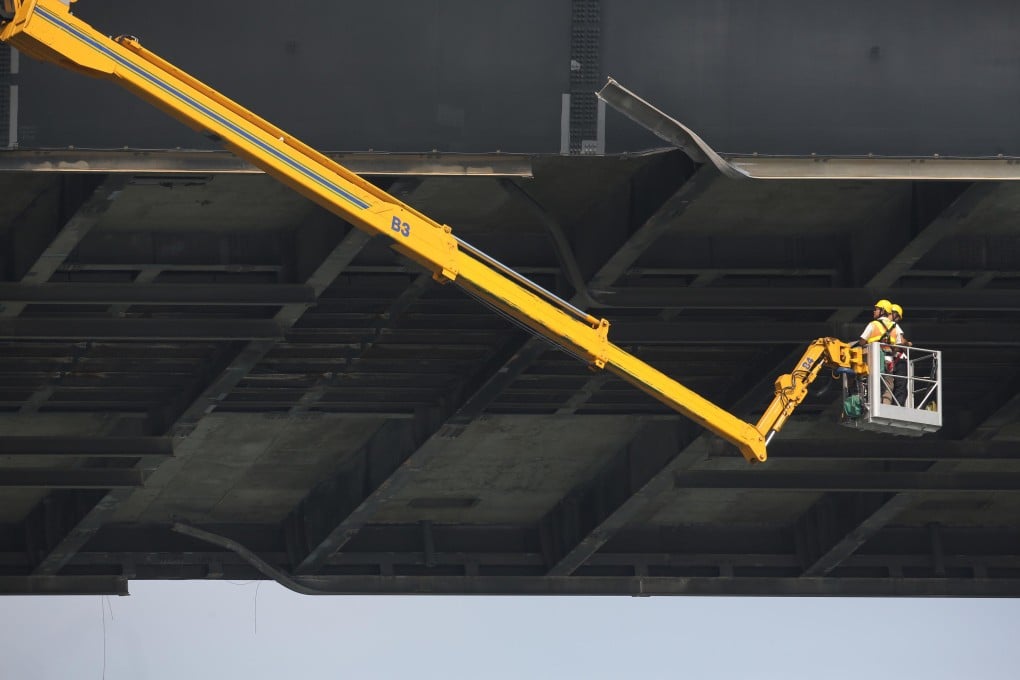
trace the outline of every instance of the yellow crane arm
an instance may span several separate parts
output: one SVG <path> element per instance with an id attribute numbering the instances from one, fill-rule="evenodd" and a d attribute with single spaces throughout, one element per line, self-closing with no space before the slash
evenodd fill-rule
<path id="1" fill-rule="evenodd" d="M 364 231 L 385 236 L 393 248 L 427 268 L 438 280 L 452 281 L 531 329 L 597 368 L 605 368 L 737 446 L 746 459 L 755 462 L 766 460 L 765 440 L 761 431 L 717 406 L 608 341 L 609 321 L 591 316 L 515 274 L 454 236 L 449 226 L 439 224 L 148 51 L 133 37 L 108 38 L 74 16 L 65 0 L 4 0 L 5 20 L 0 25 L 0 40 L 35 58 L 115 82 L 197 130 L 217 136 L 224 145 L 280 181 Z"/>
<path id="2" fill-rule="evenodd" d="M 826 337 L 817 339 L 810 344 L 792 372 L 781 376 L 775 381 L 775 395 L 771 403 L 757 423 L 756 429 L 765 434 L 767 445 L 775 434 L 779 431 L 796 408 L 807 396 L 809 386 L 825 368 L 847 368 L 860 376 L 867 375 L 868 371 L 862 348 L 854 347 L 838 339 Z"/>

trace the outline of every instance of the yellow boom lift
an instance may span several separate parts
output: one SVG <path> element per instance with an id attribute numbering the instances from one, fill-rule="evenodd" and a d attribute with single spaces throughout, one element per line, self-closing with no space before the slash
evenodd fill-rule
<path id="1" fill-rule="evenodd" d="M 0 40 L 32 57 L 93 76 L 111 80 L 197 130 L 217 136 L 225 146 L 285 184 L 364 231 L 386 237 L 394 249 L 428 269 L 438 281 L 454 283 L 596 368 L 610 371 L 735 445 L 749 462 L 766 461 L 766 445 L 807 394 L 807 387 L 824 368 L 840 367 L 860 377 L 868 373 L 861 350 L 829 337 L 812 342 L 796 370 L 776 381 L 776 397 L 756 426 L 745 422 L 608 341 L 609 322 L 581 311 L 457 238 L 449 226 L 439 224 L 147 50 L 133 37 L 108 38 L 72 14 L 69 0 L 4 0 Z"/>

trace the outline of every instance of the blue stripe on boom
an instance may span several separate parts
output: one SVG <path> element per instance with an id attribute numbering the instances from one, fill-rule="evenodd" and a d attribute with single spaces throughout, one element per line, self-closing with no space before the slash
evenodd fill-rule
<path id="1" fill-rule="evenodd" d="M 141 69 L 97 41 L 68 24 L 42 7 L 37 7 L 37 12 L 48 21 L 99 51 L 167 93 L 212 119 L 310 179 L 361 209 L 368 209 L 370 205 L 321 175 L 298 163 L 292 159 L 204 105 Z"/>

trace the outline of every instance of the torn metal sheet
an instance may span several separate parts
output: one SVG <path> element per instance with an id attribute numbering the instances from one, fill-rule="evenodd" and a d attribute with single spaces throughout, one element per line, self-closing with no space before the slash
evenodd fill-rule
<path id="1" fill-rule="evenodd" d="M 754 154 L 730 154 L 717 152 L 692 130 L 610 78 L 597 94 L 599 98 L 657 136 L 683 151 L 696 163 L 710 163 L 725 176 L 736 179 L 811 180 L 910 180 L 999 181 L 1020 180 L 1020 158 L 1005 156 L 968 158 L 942 156 L 938 154 L 921 157 L 892 157 L 869 155 L 855 156 L 770 156 Z"/>

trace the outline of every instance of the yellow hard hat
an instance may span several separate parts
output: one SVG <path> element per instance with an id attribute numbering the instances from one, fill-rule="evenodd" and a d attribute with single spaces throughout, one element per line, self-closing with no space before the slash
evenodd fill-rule
<path id="1" fill-rule="evenodd" d="M 898 304 L 891 304 L 890 308 L 891 312 L 897 315 L 901 318 L 903 317 L 903 308 Z"/>
<path id="2" fill-rule="evenodd" d="M 886 299 L 882 299 L 875 303 L 874 307 L 880 309 L 887 314 L 891 313 L 892 309 L 892 303 Z"/>

